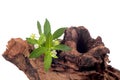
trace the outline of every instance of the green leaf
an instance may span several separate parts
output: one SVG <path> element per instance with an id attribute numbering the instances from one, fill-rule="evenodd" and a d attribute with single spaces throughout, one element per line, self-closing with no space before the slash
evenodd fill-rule
<path id="1" fill-rule="evenodd" d="M 37 40 L 36 39 L 26 38 L 27 42 L 31 44 L 37 44 Z"/>
<path id="2" fill-rule="evenodd" d="M 33 50 L 29 57 L 30 58 L 37 58 L 41 55 L 47 51 L 48 50 L 44 47 L 40 47 L 38 48 Z"/>
<path id="3" fill-rule="evenodd" d="M 37 25 L 38 31 L 40 35 L 42 34 L 41 25 L 39 21 L 37 21 Z"/>
<path id="4" fill-rule="evenodd" d="M 46 19 L 44 25 L 44 34 L 47 35 L 49 34 L 47 33 L 51 33 L 51 29 L 49 21 Z"/>
<path id="5" fill-rule="evenodd" d="M 39 40 L 38 41 L 39 45 L 43 45 L 41 44 L 45 43 L 46 39 L 46 36 L 43 34 L 41 34 Z"/>
<path id="6" fill-rule="evenodd" d="M 51 33 L 48 33 L 47 37 L 46 35 L 46 43 L 45 44 L 47 48 L 53 47 L 52 46 L 53 42 L 52 44 L 53 37 Z"/>
<path id="7" fill-rule="evenodd" d="M 60 28 L 56 30 L 53 34 L 53 40 L 59 38 L 64 32 L 66 28 Z"/>
<path id="8" fill-rule="evenodd" d="M 71 48 L 65 45 L 64 45 L 60 44 L 62 45 L 57 45 L 53 47 L 54 50 L 58 50 L 67 51 L 71 50 Z"/>
<path id="9" fill-rule="evenodd" d="M 52 58 L 50 54 L 48 53 L 47 53 L 44 58 L 44 65 L 45 71 L 48 71 L 51 66 L 52 60 Z"/>

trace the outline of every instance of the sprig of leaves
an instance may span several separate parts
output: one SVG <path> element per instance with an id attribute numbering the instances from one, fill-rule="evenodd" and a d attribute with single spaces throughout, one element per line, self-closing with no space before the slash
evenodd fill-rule
<path id="1" fill-rule="evenodd" d="M 38 39 L 37 40 L 34 34 L 31 35 L 31 37 L 27 38 L 26 39 L 28 43 L 33 44 L 35 48 L 31 53 L 29 57 L 30 58 L 37 58 L 41 56 L 43 53 L 44 55 L 44 67 L 45 71 L 48 71 L 51 66 L 52 60 L 52 58 L 59 58 L 55 55 L 57 54 L 56 50 L 68 51 L 72 49 L 71 48 L 65 45 L 61 44 L 60 43 L 58 39 L 64 32 L 66 28 L 60 28 L 56 30 L 52 35 L 51 31 L 51 27 L 49 22 L 46 18 L 44 25 L 44 32 L 42 32 L 41 25 L 39 21 L 37 21 L 37 26 L 39 34 L 40 35 Z"/>

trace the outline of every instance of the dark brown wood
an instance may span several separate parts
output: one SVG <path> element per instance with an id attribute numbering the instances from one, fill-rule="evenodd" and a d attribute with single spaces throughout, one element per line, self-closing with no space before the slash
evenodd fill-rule
<path id="1" fill-rule="evenodd" d="M 32 59 L 28 58 L 30 53 L 31 53 L 34 48 L 33 46 L 29 44 L 24 40 L 23 40 L 20 38 L 15 38 L 11 39 L 8 43 L 7 48 L 3 55 L 4 58 L 9 61 L 16 65 L 16 66 L 26 74 L 29 79 L 30 80 L 120 80 L 120 71 L 116 69 L 109 65 L 107 64 L 110 62 L 108 58 L 108 53 L 110 53 L 109 49 L 106 47 L 102 41 L 101 37 L 99 36 L 95 39 L 93 39 L 90 35 L 89 31 L 85 28 L 82 26 L 78 26 L 80 27 L 71 27 L 67 29 L 66 29 L 65 33 L 64 38 L 61 42 L 61 44 L 64 44 L 69 46 L 73 49 L 70 51 L 66 52 L 56 51 L 59 53 L 57 54 L 58 58 L 57 59 L 53 59 L 52 64 L 52 65 L 49 71 L 47 72 L 44 71 L 43 62 L 43 56 L 40 56 L 42 57 L 36 59 Z"/>

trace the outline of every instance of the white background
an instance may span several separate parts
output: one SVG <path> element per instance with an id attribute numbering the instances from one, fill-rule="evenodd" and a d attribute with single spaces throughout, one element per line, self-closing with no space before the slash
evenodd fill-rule
<path id="1" fill-rule="evenodd" d="M 2 54 L 5 50 L 6 49 L 7 41 L 11 39 L 12 38 L 16 38 L 20 37 L 24 39 L 30 35 L 32 33 L 33 33 L 37 34 L 37 30 L 36 23 L 38 19 L 41 22 L 42 26 L 46 18 L 50 21 L 52 28 L 53 31 L 60 27 L 80 26 L 84 26 L 89 29 L 90 32 L 92 37 L 95 38 L 98 36 L 101 36 L 106 47 L 108 47 L 111 51 L 109 57 L 111 61 L 111 65 L 120 70 L 120 35 L 119 37 L 120 31 L 120 4 L 119 0 L 0 0 L 0 80 L 28 80 L 27 78 L 22 71 L 18 70 L 18 68 L 9 62 L 5 60 L 2 56 Z"/>

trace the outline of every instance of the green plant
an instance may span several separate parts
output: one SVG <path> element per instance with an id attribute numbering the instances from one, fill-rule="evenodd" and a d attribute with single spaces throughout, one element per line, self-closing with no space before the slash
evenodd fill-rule
<path id="1" fill-rule="evenodd" d="M 56 50 L 58 50 L 67 51 L 71 49 L 71 48 L 65 45 L 61 44 L 60 43 L 58 39 L 64 32 L 66 28 L 60 28 L 56 30 L 52 35 L 51 30 L 51 29 L 49 21 L 46 19 L 44 25 L 44 32 L 42 31 L 41 26 L 38 20 L 37 22 L 37 26 L 40 37 L 38 38 L 36 38 L 35 34 L 33 34 L 29 37 L 31 38 L 26 38 L 27 42 L 34 45 L 35 48 L 31 53 L 29 57 L 30 58 L 37 58 L 41 56 L 43 53 L 44 55 L 44 67 L 45 71 L 48 71 L 51 66 L 52 60 L 52 58 L 59 58 L 55 55 L 57 54 Z"/>

